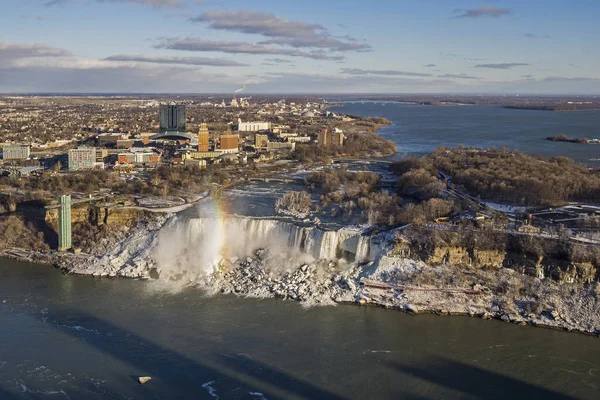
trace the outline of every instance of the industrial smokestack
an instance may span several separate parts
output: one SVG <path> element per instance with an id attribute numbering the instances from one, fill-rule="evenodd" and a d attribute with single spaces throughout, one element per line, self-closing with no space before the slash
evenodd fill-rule
<path id="1" fill-rule="evenodd" d="M 242 87 L 234 91 L 234 95 L 236 93 L 242 92 L 245 89 L 246 85 L 247 84 L 243 84 Z"/>

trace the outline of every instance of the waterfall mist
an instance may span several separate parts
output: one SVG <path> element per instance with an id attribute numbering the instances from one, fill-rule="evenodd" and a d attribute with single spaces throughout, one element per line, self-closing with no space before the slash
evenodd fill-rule
<path id="1" fill-rule="evenodd" d="M 275 274 L 288 272 L 304 264 L 310 264 L 322 260 L 350 262 L 366 262 L 371 256 L 370 238 L 362 235 L 360 231 L 355 229 L 343 229 L 336 231 L 326 231 L 313 226 L 299 226 L 289 222 L 280 220 L 221 215 L 215 207 L 205 205 L 198 208 L 198 216 L 176 216 L 166 225 L 160 231 L 152 253 L 161 279 L 178 280 L 193 282 L 211 275 L 224 265 L 250 257 L 255 258 L 256 250 L 263 249 L 260 256 L 262 266 Z"/>

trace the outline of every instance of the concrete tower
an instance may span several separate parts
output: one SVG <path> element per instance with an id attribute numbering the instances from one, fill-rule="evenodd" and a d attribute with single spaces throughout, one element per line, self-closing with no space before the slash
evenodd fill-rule
<path id="1" fill-rule="evenodd" d="M 71 195 L 61 195 L 58 201 L 60 206 L 58 218 L 58 251 L 66 251 L 72 247 L 71 222 Z"/>

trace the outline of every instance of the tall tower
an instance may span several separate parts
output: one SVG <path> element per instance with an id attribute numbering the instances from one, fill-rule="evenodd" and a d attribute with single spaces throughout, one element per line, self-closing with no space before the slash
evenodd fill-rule
<path id="1" fill-rule="evenodd" d="M 66 251 L 72 247 L 71 222 L 71 195 L 61 195 L 58 201 L 60 206 L 58 218 L 58 251 Z"/>
<path id="2" fill-rule="evenodd" d="M 178 105 L 174 103 L 168 104 L 161 104 L 159 110 L 160 132 L 177 131 L 182 132 L 186 132 L 186 107 L 182 104 Z"/>
<path id="3" fill-rule="evenodd" d="M 198 139 L 198 151 L 201 152 L 208 152 L 209 150 L 209 132 L 208 127 L 206 123 L 202 123 L 199 130 Z"/>

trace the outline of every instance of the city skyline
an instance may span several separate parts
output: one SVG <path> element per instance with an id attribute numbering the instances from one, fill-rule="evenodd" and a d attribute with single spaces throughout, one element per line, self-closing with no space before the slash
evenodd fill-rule
<path id="1" fill-rule="evenodd" d="M 515 0 L 383 1 L 373 4 L 357 1 L 331 1 L 326 4 L 312 1 L 294 3 L 260 0 L 255 2 L 182 0 L 24 0 L 7 4 L 0 19 L 0 93 L 42 92 L 228 93 L 244 86 L 251 93 L 427 93 L 600 94 L 600 75 L 595 68 L 600 58 L 595 39 L 598 32 L 594 17 L 600 14 L 600 4 L 591 0 L 582 0 L 574 4 L 561 0 L 520 2 Z"/>

